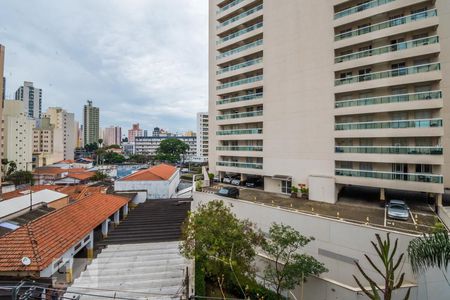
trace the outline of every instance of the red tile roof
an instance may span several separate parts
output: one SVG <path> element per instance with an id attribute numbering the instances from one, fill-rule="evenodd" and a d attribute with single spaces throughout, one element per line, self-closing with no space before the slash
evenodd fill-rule
<path id="1" fill-rule="evenodd" d="M 170 179 L 175 172 L 176 172 L 177 168 L 173 166 L 165 164 L 161 164 L 144 170 L 142 170 L 121 179 L 125 181 L 155 181 L 166 180 Z"/>
<path id="2" fill-rule="evenodd" d="M 54 175 L 61 174 L 67 172 L 67 171 L 68 170 L 55 167 L 45 167 L 41 168 L 36 168 L 33 173 L 35 174 L 44 175 Z"/>
<path id="3" fill-rule="evenodd" d="M 63 160 L 56 163 L 65 163 L 70 164 L 75 163 L 75 160 Z"/>
<path id="4" fill-rule="evenodd" d="M 108 194 L 94 194 L 30 222 L 0 238 L 0 272 L 29 271 L 40 271 L 46 268 L 53 260 L 58 258 L 116 211 L 129 202 L 127 198 Z M 21 259 L 26 256 L 32 260 L 30 266 L 25 266 L 21 263 Z"/>
<path id="5" fill-rule="evenodd" d="M 69 173 L 67 177 L 72 178 L 73 178 L 80 180 L 86 180 L 94 176 L 95 174 L 95 172 L 81 172 L 77 173 Z"/>

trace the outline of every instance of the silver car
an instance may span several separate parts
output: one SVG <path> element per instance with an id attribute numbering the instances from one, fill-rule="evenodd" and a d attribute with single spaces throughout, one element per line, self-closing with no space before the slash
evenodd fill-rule
<path id="1" fill-rule="evenodd" d="M 391 200 L 387 206 L 387 211 L 388 217 L 393 219 L 408 220 L 409 218 L 410 210 L 409 208 L 404 201 L 400 200 Z"/>

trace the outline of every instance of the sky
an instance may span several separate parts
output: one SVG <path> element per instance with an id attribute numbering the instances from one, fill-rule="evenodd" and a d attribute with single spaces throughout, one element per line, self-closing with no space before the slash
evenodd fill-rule
<path id="1" fill-rule="evenodd" d="M 33 1 L 17 0 L 1 0 L 0 19 L 0 43 L 6 47 L 5 66 L 6 88 L 6 99 L 13 99 L 15 90 L 26 81 L 32 81 L 35 87 L 43 89 L 43 112 L 47 107 L 58 106 L 76 114 L 76 119 L 82 123 L 82 108 L 88 99 L 93 101 L 94 106 L 100 107 L 100 124 L 102 128 L 114 125 L 122 126 L 123 130 L 129 129 L 132 123 L 140 123 L 141 127 L 150 130 L 157 126 L 175 132 L 195 130 L 196 112 L 207 111 L 208 71 L 208 0 L 37 0 Z"/>

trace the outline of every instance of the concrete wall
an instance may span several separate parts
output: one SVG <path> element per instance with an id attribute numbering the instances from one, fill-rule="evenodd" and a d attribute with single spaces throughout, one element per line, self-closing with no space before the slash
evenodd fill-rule
<path id="1" fill-rule="evenodd" d="M 315 237 L 315 241 L 312 242 L 303 250 L 325 264 L 329 271 L 320 277 L 326 282 L 319 285 L 311 285 L 307 291 L 305 285 L 305 294 L 313 295 L 313 293 L 323 292 L 322 284 L 326 284 L 327 288 L 339 291 L 341 286 L 348 286 L 354 289 L 358 289 L 351 275 L 359 273 L 354 263 L 355 259 L 360 262 L 364 270 L 371 276 L 378 278 L 366 261 L 364 253 L 377 262 L 378 257 L 370 242 L 375 239 L 375 233 L 385 236 L 388 231 L 368 226 L 362 226 L 347 222 L 334 220 L 318 216 L 301 213 L 240 200 L 236 200 L 205 193 L 195 192 L 192 207 L 194 211 L 198 205 L 216 199 L 220 199 L 231 206 L 232 211 L 240 218 L 247 218 L 254 222 L 263 232 L 268 232 L 271 224 L 275 222 L 281 222 L 294 228 L 304 235 Z M 430 272 L 418 278 L 412 273 L 409 262 L 405 261 L 402 268 L 405 273 L 405 284 L 415 285 L 419 283 L 417 293 L 420 297 L 410 297 L 411 300 L 435 299 L 440 300 L 448 299 L 447 295 L 450 293 L 450 287 L 440 272 Z M 406 252 L 409 241 L 417 236 L 398 232 L 391 232 L 391 240 L 399 239 L 398 249 L 399 253 Z M 322 299 L 361 299 L 359 298 L 346 298 L 346 292 L 339 295 L 332 293 Z M 426 288 L 433 284 L 433 289 Z M 316 298 L 304 298 L 308 299 L 318 299 Z"/>

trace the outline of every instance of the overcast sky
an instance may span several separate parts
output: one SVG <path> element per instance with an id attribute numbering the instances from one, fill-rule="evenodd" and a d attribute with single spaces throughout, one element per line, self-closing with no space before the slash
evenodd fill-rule
<path id="1" fill-rule="evenodd" d="M 33 81 L 35 86 L 43 89 L 43 110 L 50 106 L 60 106 L 75 114 L 78 121 L 82 122 L 82 108 L 88 98 L 100 109 L 101 126 L 119 125 L 128 130 L 132 122 L 139 122 L 144 129 L 151 129 L 156 126 L 179 132 L 194 129 L 196 112 L 207 110 L 207 47 L 208 39 L 207 0 L 38 0 L 34 1 L 16 0 L 1 0 L 0 19 L 0 43 L 6 46 L 5 74 L 7 99 L 13 98 L 15 90 L 25 81 Z"/>

